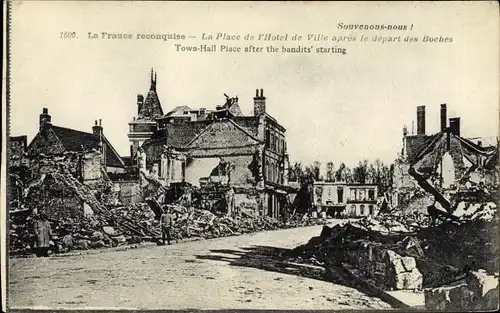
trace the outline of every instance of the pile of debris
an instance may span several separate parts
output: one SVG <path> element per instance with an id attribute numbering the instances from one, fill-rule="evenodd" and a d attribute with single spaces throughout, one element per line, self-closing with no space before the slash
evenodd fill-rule
<path id="1" fill-rule="evenodd" d="M 59 253 L 67 252 L 76 249 L 82 249 L 112 247 L 129 243 L 138 243 L 147 241 L 158 242 L 161 236 L 159 217 L 147 204 L 133 204 L 135 205 L 106 208 L 102 206 L 91 215 L 80 219 L 68 218 L 49 218 L 52 230 L 52 251 Z M 170 205 L 173 218 L 173 227 L 172 234 L 173 238 L 179 240 L 188 238 L 205 239 L 237 235 L 266 230 L 271 230 L 325 224 L 326 220 L 318 219 L 304 219 L 297 217 L 292 218 L 285 222 L 266 216 L 253 216 L 242 213 L 231 216 L 223 215 L 217 215 L 207 210 L 200 209 L 178 205 Z M 23 214 L 10 214 L 10 255 L 31 254 L 34 240 L 32 217 L 31 211 L 25 210 Z"/>
<path id="2" fill-rule="evenodd" d="M 32 252 L 31 246 L 34 241 L 33 232 L 33 220 L 31 214 L 31 210 L 23 209 L 25 210 L 18 210 L 9 212 L 9 246 L 11 254 L 26 254 Z"/>
<path id="3" fill-rule="evenodd" d="M 498 210 L 493 210 L 494 204 L 484 204 L 482 210 L 478 209 L 467 219 L 464 214 L 461 218 L 450 218 L 437 221 L 426 228 L 412 217 L 406 219 L 399 217 L 392 219 L 386 215 L 375 218 L 365 218 L 342 226 L 338 225 L 332 228 L 325 226 L 320 236 L 314 237 L 306 244 L 295 248 L 289 255 L 294 262 L 309 262 L 327 267 L 342 267 L 351 269 L 365 279 L 386 290 L 405 289 L 436 288 L 465 278 L 468 272 L 482 269 L 491 274 L 498 272 L 499 252 L 499 240 L 495 234 L 498 234 L 499 216 Z"/>
<path id="4" fill-rule="evenodd" d="M 244 214 L 236 214 L 233 216 L 224 215 L 218 216 L 207 210 L 199 210 L 191 207 L 187 208 L 180 206 L 176 206 L 172 209 L 174 217 L 174 235 L 175 239 L 179 239 L 197 237 L 206 239 L 213 238 L 237 235 L 259 231 L 268 230 L 274 230 L 295 227 L 324 224 L 326 221 L 319 219 L 303 219 L 295 218 L 285 222 L 266 216 L 253 216 Z"/>

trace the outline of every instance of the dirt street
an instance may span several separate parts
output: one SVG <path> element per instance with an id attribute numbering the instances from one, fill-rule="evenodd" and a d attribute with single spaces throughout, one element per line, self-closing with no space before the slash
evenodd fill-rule
<path id="1" fill-rule="evenodd" d="M 283 265 L 278 255 L 287 249 L 306 242 L 321 232 L 321 226 L 265 232 L 234 237 L 184 243 L 168 246 L 152 246 L 122 251 L 109 251 L 101 253 L 62 257 L 17 259 L 10 259 L 9 308 L 101 308 L 167 309 L 171 308 L 208 309 L 379 309 L 391 307 L 379 299 L 370 297 L 355 289 L 322 280 L 322 269 L 298 265 Z"/>

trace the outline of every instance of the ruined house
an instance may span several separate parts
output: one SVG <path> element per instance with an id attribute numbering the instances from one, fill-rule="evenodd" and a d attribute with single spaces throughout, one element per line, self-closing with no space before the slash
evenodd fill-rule
<path id="1" fill-rule="evenodd" d="M 236 207 L 247 208 L 247 213 L 277 217 L 281 215 L 287 202 L 286 170 L 288 166 L 288 159 L 286 150 L 285 129 L 276 119 L 266 113 L 266 99 L 262 89 L 257 91 L 254 99 L 254 114 L 250 116 L 242 116 L 237 97 L 227 97 L 225 103 L 210 110 L 204 109 L 192 109 L 186 106 L 179 106 L 164 115 L 156 90 L 156 76 L 151 75 L 151 87 L 145 102 L 140 94 L 138 98 L 137 116 L 130 124 L 131 154 L 136 161 L 140 169 L 161 181 L 167 186 L 173 183 L 185 182 L 200 187 L 217 184 L 233 188 Z"/>
<path id="2" fill-rule="evenodd" d="M 90 212 L 90 204 L 96 197 L 111 204 L 118 204 L 120 195 L 120 185 L 113 182 L 109 176 L 114 175 L 126 174 L 125 164 L 104 134 L 101 122 L 96 120 L 91 133 L 53 125 L 47 108 L 44 108 L 40 117 L 39 131 L 27 148 L 27 153 L 30 162 L 29 173 L 24 191 L 24 205 L 31 209 L 43 209 L 51 218 L 68 217 L 83 217 L 85 212 Z M 89 196 L 93 199 L 85 199 Z"/>
<path id="3" fill-rule="evenodd" d="M 471 140 L 461 136 L 459 117 L 449 119 L 449 126 L 447 122 L 447 111 L 446 104 L 442 104 L 440 112 L 440 132 L 430 135 L 426 134 L 425 125 L 425 106 L 417 106 L 417 133 L 409 135 L 404 128 L 403 133 L 403 146 L 400 157 L 396 160 L 393 180 L 394 184 L 391 203 L 393 207 L 404 206 L 408 205 L 411 199 L 415 200 L 415 193 L 420 193 L 422 197 L 420 206 L 428 205 L 435 201 L 447 210 L 452 210 L 457 201 L 471 189 L 498 185 L 498 142 L 494 145 L 486 145 L 479 139 Z"/>
<path id="4" fill-rule="evenodd" d="M 125 166 L 124 162 L 103 133 L 103 128 L 100 121 L 96 121 L 91 133 L 53 125 L 47 108 L 44 108 L 40 118 L 39 131 L 28 146 L 28 155 L 32 156 L 41 155 L 54 156 L 61 155 L 68 152 L 82 153 L 92 151 L 99 152 L 100 156 L 97 158 L 88 158 L 82 165 L 82 179 L 94 179 L 101 176 L 101 170 L 105 173 L 125 173 Z"/>

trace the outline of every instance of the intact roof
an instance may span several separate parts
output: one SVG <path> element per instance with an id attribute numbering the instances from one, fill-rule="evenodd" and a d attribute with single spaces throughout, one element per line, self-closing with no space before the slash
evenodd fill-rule
<path id="1" fill-rule="evenodd" d="M 61 143 L 67 151 L 82 151 L 82 146 L 88 149 L 94 149 L 99 150 L 100 136 L 94 134 L 57 126 L 51 126 L 56 135 L 59 139 Z M 124 167 L 124 164 L 122 160 L 105 136 L 103 134 L 102 138 L 103 142 L 107 144 L 106 155 L 106 166 Z"/>

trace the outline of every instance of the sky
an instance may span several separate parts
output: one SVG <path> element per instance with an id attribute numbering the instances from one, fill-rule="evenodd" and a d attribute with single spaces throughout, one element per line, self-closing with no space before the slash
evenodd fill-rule
<path id="1" fill-rule="evenodd" d="M 426 133 L 436 133 L 439 129 L 440 103 L 448 103 L 448 117 L 461 117 L 462 135 L 466 137 L 497 136 L 499 129 L 499 33 L 498 6 L 495 2 L 463 3 L 374 3 L 370 2 L 338 3 L 263 3 L 85 2 L 39 2 L 23 1 L 12 6 L 11 63 L 10 136 L 27 135 L 29 142 L 36 135 L 41 108 L 48 107 L 54 125 L 90 132 L 95 119 L 101 119 L 105 134 L 121 155 L 129 154 L 128 125 L 136 113 L 136 94 L 146 94 L 149 89 L 149 74 L 152 66 L 158 74 L 157 91 L 165 113 L 179 105 L 212 108 L 225 102 L 224 93 L 239 97 L 239 104 L 244 114 L 252 114 L 255 89 L 262 88 L 267 99 L 265 109 L 285 127 L 290 160 L 311 163 L 315 161 L 354 164 L 363 159 L 393 162 L 401 148 L 403 126 L 407 125 L 411 134 L 413 120 L 416 128 L 416 106 L 426 105 Z M 186 45 L 218 44 L 245 46 L 249 44 L 295 47 L 302 46 L 346 48 L 346 54 L 242 53 L 224 53 L 176 52 L 175 43 Z M 201 41 L 201 33 L 254 34 L 323 34 L 329 36 L 357 36 L 354 42 L 323 42 Z M 88 32 L 165 34 L 176 33 L 197 37 L 181 41 L 88 39 Z M 375 36 L 452 37 L 453 43 L 372 42 Z M 408 31 L 339 30 L 337 24 L 414 25 Z M 63 31 L 75 32 L 79 38 L 60 39 Z M 360 42 L 361 34 L 370 38 L 367 42 Z"/>

